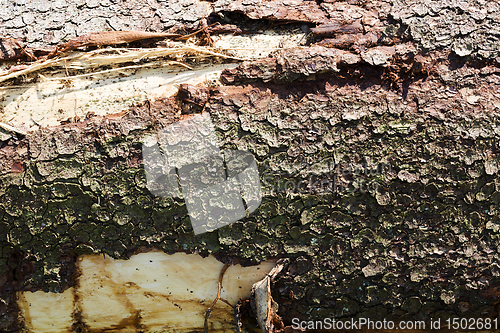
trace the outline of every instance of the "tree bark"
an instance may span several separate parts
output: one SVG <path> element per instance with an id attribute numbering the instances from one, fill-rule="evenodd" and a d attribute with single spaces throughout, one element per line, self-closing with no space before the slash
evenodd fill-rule
<path id="1" fill-rule="evenodd" d="M 0 150 L 0 286 L 0 327 L 5 331 L 20 331 L 14 292 L 21 290 L 62 291 L 74 284 L 76 257 L 81 254 L 102 253 L 121 259 L 151 247 L 170 253 L 181 251 L 254 264 L 271 257 L 290 257 L 291 263 L 273 284 L 272 291 L 285 325 L 292 325 L 292 319 L 308 320 L 366 318 L 398 321 L 480 317 L 498 318 L 497 304 L 500 294 L 499 200 L 500 76 L 500 9 L 496 1 L 480 7 L 473 2 L 372 1 L 370 2 L 267 1 L 267 5 L 219 1 L 212 7 L 201 1 L 184 5 L 177 21 L 166 21 L 175 3 L 155 2 L 151 18 L 128 22 L 132 29 L 162 31 L 175 24 L 194 27 L 209 12 L 243 28 L 272 26 L 277 22 L 307 29 L 320 26 L 335 37 L 322 33 L 309 37 L 302 47 L 276 51 L 268 58 L 248 61 L 221 73 L 221 86 L 189 88 L 205 97 L 201 103 L 183 95 L 141 103 L 119 117 L 105 116 L 39 130 L 26 136 L 7 133 Z M 221 149 L 249 150 L 257 160 L 263 196 L 261 206 L 247 218 L 208 233 L 194 235 L 183 199 L 154 196 L 147 187 L 140 146 L 143 138 L 181 119 L 186 112 L 209 112 Z M 42 6 L 17 8 L 19 14 L 3 17 L 2 35 L 12 37 L 26 36 L 29 48 L 46 41 L 30 35 L 55 23 L 26 23 L 25 17 L 44 15 Z M 120 3 L 111 3 L 109 7 L 97 5 L 119 29 L 126 24 L 122 16 L 109 14 L 114 7 L 140 15 Z M 85 24 L 65 16 L 52 36 L 70 29 L 78 34 Z M 70 4 L 91 21 L 97 20 L 91 2 Z M 59 18 L 63 10 L 53 6 L 49 14 Z M 363 31 L 351 31 L 358 20 Z M 350 25 L 346 32 L 337 25 Z M 376 41 L 365 36 L 371 32 Z"/>

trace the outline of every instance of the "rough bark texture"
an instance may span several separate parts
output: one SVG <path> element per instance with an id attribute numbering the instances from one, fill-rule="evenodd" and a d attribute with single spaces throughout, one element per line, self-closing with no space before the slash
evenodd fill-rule
<path id="1" fill-rule="evenodd" d="M 217 2 L 213 10 L 230 20 L 233 11 L 255 19 L 296 21 L 330 30 L 332 23 L 350 24 L 360 19 L 365 33 L 377 34 L 377 45 L 348 43 L 342 50 L 315 45 L 277 52 L 273 57 L 245 63 L 222 74 L 224 86 L 207 88 L 202 93 L 207 102 L 194 105 L 185 98 L 161 100 L 134 107 L 126 115 L 93 119 L 2 141 L 0 152 L 0 235 L 1 239 L 0 278 L 1 287 L 0 326 L 3 331 L 18 331 L 14 290 L 60 291 L 71 285 L 76 255 L 84 253 L 103 253 L 122 258 L 144 248 L 155 247 L 170 252 L 183 251 L 236 259 L 251 264 L 269 257 L 288 257 L 293 262 L 273 286 L 273 296 L 286 325 L 294 318 L 309 319 L 362 317 L 395 321 L 453 317 L 499 317 L 494 306 L 500 297 L 499 201 L 500 77 L 500 11 L 498 2 L 472 1 L 464 2 L 387 1 L 343 3 L 324 1 L 271 1 Z M 194 236 L 183 200 L 155 197 L 147 189 L 141 161 L 141 138 L 179 119 L 185 107 L 210 112 L 222 148 L 252 151 L 258 161 L 264 195 L 262 205 L 248 218 L 210 233 Z M 194 15 L 207 2 L 147 2 L 148 12 L 121 2 L 74 2 L 74 10 L 56 2 L 44 6 L 3 4 L 3 36 L 27 37 L 27 43 L 54 43 L 85 32 L 77 30 L 96 20 L 134 24 L 150 23 L 142 28 L 159 31 L 172 25 L 163 11 L 193 14 L 192 23 L 204 15 Z M 329 36 L 315 36 L 310 41 L 311 45 Z M 151 13 L 141 21 L 131 17 Z M 99 7 L 101 15 L 94 14 L 92 8 Z M 50 26 L 51 39 L 43 29 Z"/>

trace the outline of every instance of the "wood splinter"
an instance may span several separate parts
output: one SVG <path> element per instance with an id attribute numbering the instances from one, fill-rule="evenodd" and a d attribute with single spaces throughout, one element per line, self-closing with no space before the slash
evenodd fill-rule
<path id="1" fill-rule="evenodd" d="M 218 284 L 218 288 L 217 295 L 213 302 L 207 311 L 205 316 L 204 327 L 204 333 L 208 333 L 208 320 L 213 309 L 218 300 L 221 299 L 220 294 L 221 294 L 222 282 L 224 275 L 227 269 L 230 265 L 225 263 L 221 270 L 219 277 Z"/>
<path id="2" fill-rule="evenodd" d="M 155 38 L 177 38 L 182 36 L 178 34 L 137 31 L 106 31 L 104 32 L 95 32 L 76 37 L 71 39 L 67 42 L 57 46 L 56 49 L 47 55 L 46 59 L 51 58 L 63 52 L 70 51 L 81 47 L 92 46 L 101 47 L 99 46 L 124 44 L 140 40 Z"/>
<path id="3" fill-rule="evenodd" d="M 28 133 L 24 131 L 16 128 L 5 123 L 1 122 L 0 123 L 0 128 L 4 129 L 4 130 L 17 133 L 26 136 L 27 134 Z"/>

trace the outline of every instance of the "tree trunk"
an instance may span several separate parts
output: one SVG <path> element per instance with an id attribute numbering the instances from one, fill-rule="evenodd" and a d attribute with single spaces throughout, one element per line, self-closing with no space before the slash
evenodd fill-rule
<path id="1" fill-rule="evenodd" d="M 20 7 L 5 3 L 0 35 L 26 39 L 26 49 L 33 49 L 87 32 L 85 20 L 101 31 L 106 20 L 116 30 L 189 31 L 208 18 L 208 25 L 217 21 L 236 25 L 245 33 L 260 29 L 289 30 L 291 35 L 313 31 L 295 47 L 282 49 L 222 71 L 219 85 L 182 86 L 178 96 L 136 103 L 120 115 L 101 115 L 37 130 L 24 135 L 4 130 L 0 156 L 0 282 L 1 286 L 0 327 L 5 331 L 21 331 L 15 292 L 23 290 L 60 292 L 75 285 L 77 255 L 102 253 L 119 259 L 147 249 L 214 255 L 223 262 L 236 261 L 251 266 L 269 258 L 290 258 L 290 264 L 272 284 L 272 294 L 285 325 L 291 326 L 293 318 L 308 320 L 367 318 L 373 320 L 440 320 L 445 327 L 447 318 L 499 318 L 495 306 L 500 298 L 499 216 L 500 60 L 500 9 L 496 1 L 477 8 L 474 2 L 382 1 L 378 2 L 276 1 L 261 3 L 218 1 L 214 4 L 202 2 L 144 2 L 144 11 L 113 2 L 107 4 L 75 1 L 67 7 L 46 3 Z M 144 169 L 142 145 L 145 138 L 193 113 L 207 112 L 214 125 L 220 149 L 248 151 L 255 157 L 260 177 L 263 202 L 250 216 L 216 230 L 195 235 L 183 198 L 152 195 Z M 34 84 L 29 78 L 18 77 L 4 82 L 5 86 Z M 83 17 L 70 18 L 72 8 Z M 16 45 L 9 44 L 14 53 L 22 56 Z M 126 20 L 125 12 L 141 20 Z"/>

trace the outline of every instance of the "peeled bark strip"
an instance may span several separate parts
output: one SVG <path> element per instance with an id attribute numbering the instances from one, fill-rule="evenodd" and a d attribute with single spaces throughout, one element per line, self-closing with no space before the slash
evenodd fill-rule
<path id="1" fill-rule="evenodd" d="M 181 86 L 178 96 L 142 102 L 119 114 L 97 116 L 24 135 L 0 129 L 0 327 L 2 331 L 21 331 L 15 294 L 19 291 L 63 292 L 75 286 L 78 255 L 101 254 L 122 259 L 154 247 L 167 253 L 183 252 L 214 256 L 224 263 L 256 264 L 270 258 L 288 258 L 291 262 L 272 283 L 271 292 L 285 327 L 295 318 L 307 320 L 366 318 L 398 321 L 482 317 L 497 318 L 500 293 L 499 202 L 500 77 L 498 7 L 486 2 L 483 7 L 471 2 L 373 2 L 369 4 L 322 1 L 274 1 L 216 2 L 213 9 L 217 19 L 232 21 L 231 11 L 258 21 L 239 22 L 243 32 L 251 24 L 269 24 L 263 20 L 305 23 L 304 30 L 331 27 L 328 34 L 309 36 L 302 46 L 271 52 L 267 58 L 248 61 L 222 72 L 220 85 Z M 222 150 L 249 150 L 257 160 L 263 195 L 261 206 L 249 217 L 214 231 L 194 236 L 184 200 L 153 196 L 148 188 L 140 149 L 144 138 L 194 113 L 209 112 Z M 18 8 L 25 19 L 0 14 L 11 37 L 19 33 L 32 14 L 41 15 L 45 6 Z M 182 6 L 153 1 L 155 19 L 163 10 L 192 14 L 195 8 L 211 8 L 207 2 L 183 2 Z M 92 15 L 86 8 L 107 6 L 89 1 L 77 8 L 86 16 Z M 70 19 L 58 20 L 65 29 L 71 28 Z M 363 29 L 348 32 L 358 19 Z M 140 316 L 135 316 L 134 327 L 140 327 Z M 269 12 L 257 12 L 263 2 Z"/>

